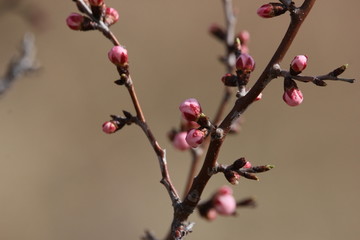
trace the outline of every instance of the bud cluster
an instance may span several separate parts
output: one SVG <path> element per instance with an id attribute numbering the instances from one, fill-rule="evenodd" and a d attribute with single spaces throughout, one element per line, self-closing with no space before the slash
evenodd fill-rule
<path id="1" fill-rule="evenodd" d="M 181 111 L 183 119 L 188 122 L 188 126 L 192 125 L 193 127 L 189 128 L 186 135 L 185 140 L 190 147 L 194 148 L 198 147 L 202 143 L 209 132 L 209 130 L 212 126 L 208 118 L 202 111 L 201 105 L 197 100 L 193 98 L 189 98 L 184 101 L 180 104 L 179 109 Z M 179 149 L 175 144 L 174 140 L 173 142 L 174 146 Z"/>
<path id="2" fill-rule="evenodd" d="M 73 30 L 78 30 L 85 31 L 97 29 L 99 26 L 99 21 L 101 21 L 108 26 L 112 25 L 118 21 L 119 15 L 116 9 L 109 7 L 107 7 L 103 0 L 89 0 L 84 2 L 91 11 L 91 18 L 87 16 L 81 15 L 83 14 L 73 13 L 67 17 L 66 22 L 69 28 Z M 78 3 L 78 8 L 81 12 L 86 14 L 88 13 L 81 4 Z"/>
<path id="3" fill-rule="evenodd" d="M 284 80 L 284 89 L 283 98 L 284 102 L 290 106 L 296 106 L 300 105 L 303 101 L 303 95 L 296 83 L 291 77 L 285 77 Z M 293 76 L 299 75 L 307 66 L 308 57 L 305 55 L 296 55 L 290 64 L 290 74 Z"/>

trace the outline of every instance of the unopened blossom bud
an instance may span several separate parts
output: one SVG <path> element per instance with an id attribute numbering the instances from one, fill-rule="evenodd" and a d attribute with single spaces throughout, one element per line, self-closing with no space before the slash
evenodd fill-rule
<path id="1" fill-rule="evenodd" d="M 80 30 L 82 29 L 82 25 L 84 21 L 85 17 L 83 15 L 76 13 L 72 13 L 67 17 L 66 22 L 69 28 L 71 28 L 73 30 Z"/>
<path id="2" fill-rule="evenodd" d="M 199 146 L 203 141 L 205 137 L 205 133 L 203 131 L 196 129 L 192 129 L 187 132 L 187 135 L 185 139 L 188 144 L 193 148 L 195 148 Z"/>
<path id="3" fill-rule="evenodd" d="M 232 215 L 235 213 L 236 207 L 236 201 L 233 195 L 232 194 L 232 190 L 231 188 L 227 186 L 222 186 L 215 195 L 213 199 L 213 205 L 218 214 L 227 216 Z"/>
<path id="4" fill-rule="evenodd" d="M 92 6 L 100 6 L 104 4 L 104 0 L 89 0 L 89 4 Z"/>
<path id="5" fill-rule="evenodd" d="M 289 88 L 291 89 L 286 89 L 283 95 L 283 99 L 287 105 L 288 104 L 290 106 L 297 106 L 301 104 L 303 100 L 303 96 L 301 91 L 297 88 Z"/>
<path id="6" fill-rule="evenodd" d="M 106 134 L 110 134 L 116 132 L 116 131 L 118 128 L 117 124 L 116 124 L 112 121 L 108 121 L 104 123 L 103 122 L 102 128 L 103 132 L 108 133 Z"/>
<path id="7" fill-rule="evenodd" d="M 236 68 L 238 71 L 242 71 L 244 73 L 248 73 L 252 72 L 255 68 L 255 62 L 253 58 L 248 54 L 247 53 L 243 53 L 237 58 L 236 63 Z"/>
<path id="8" fill-rule="evenodd" d="M 197 121 L 200 116 L 202 112 L 201 106 L 197 100 L 193 98 L 190 98 L 181 103 L 181 104 L 179 107 L 180 110 L 184 118 L 188 121 Z"/>
<path id="9" fill-rule="evenodd" d="M 242 46 L 245 45 L 247 45 L 250 39 L 250 33 L 248 31 L 245 30 L 241 31 L 238 35 L 238 39 L 239 37 Z"/>
<path id="10" fill-rule="evenodd" d="M 105 13 L 104 22 L 109 26 L 117 22 L 119 18 L 119 14 L 116 9 L 108 7 L 107 9 L 106 7 Z"/>
<path id="11" fill-rule="evenodd" d="M 114 46 L 108 53 L 108 57 L 110 61 L 114 64 L 118 66 L 123 66 L 127 64 L 128 62 L 128 55 L 127 51 L 124 47 L 120 46 Z"/>
<path id="12" fill-rule="evenodd" d="M 308 57 L 304 55 L 298 55 L 294 57 L 294 58 L 291 62 L 290 67 L 293 72 L 293 73 L 298 74 L 300 73 L 306 68 L 307 64 Z"/>
<path id="13" fill-rule="evenodd" d="M 270 3 L 262 5 L 259 9 L 258 7 L 257 14 L 261 17 L 266 18 L 270 18 L 281 15 L 281 14 L 285 13 L 287 9 L 286 8 L 283 4 L 279 3 Z"/>
<path id="14" fill-rule="evenodd" d="M 173 140 L 172 142 L 174 147 L 179 150 L 183 151 L 189 149 L 190 147 L 186 140 L 187 132 L 180 132 L 175 135 Z"/>
<path id="15" fill-rule="evenodd" d="M 217 215 L 217 211 L 215 209 L 211 208 L 212 209 L 209 209 L 205 216 L 207 220 L 212 221 L 216 219 Z"/>

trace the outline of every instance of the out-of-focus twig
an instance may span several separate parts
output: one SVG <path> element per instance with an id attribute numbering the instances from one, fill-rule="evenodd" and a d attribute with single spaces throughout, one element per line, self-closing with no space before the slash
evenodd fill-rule
<path id="1" fill-rule="evenodd" d="M 20 52 L 21 51 L 19 56 L 12 59 L 8 65 L 6 72 L 0 79 L 0 95 L 4 94 L 15 81 L 23 75 L 38 70 L 39 68 L 35 58 L 36 53 L 36 49 L 34 43 L 35 39 L 32 33 L 26 33 L 23 38 Z"/>

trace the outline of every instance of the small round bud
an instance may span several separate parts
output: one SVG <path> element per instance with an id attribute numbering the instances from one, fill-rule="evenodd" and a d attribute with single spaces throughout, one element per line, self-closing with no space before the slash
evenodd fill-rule
<path id="1" fill-rule="evenodd" d="M 290 65 L 292 71 L 293 70 L 297 74 L 301 72 L 306 68 L 307 64 L 308 57 L 304 55 L 298 55 L 296 56 L 295 56 Z"/>
<path id="2" fill-rule="evenodd" d="M 108 53 L 108 57 L 110 61 L 114 64 L 118 66 L 123 66 L 127 64 L 128 62 L 128 55 L 127 51 L 124 47 L 120 46 L 114 46 Z"/>
<path id="3" fill-rule="evenodd" d="M 119 128 L 118 127 L 113 121 L 108 121 L 104 123 L 103 122 L 102 128 L 103 132 L 108 133 L 106 134 L 111 134 L 115 132 L 117 132 L 115 131 Z"/>
<path id="4" fill-rule="evenodd" d="M 173 140 L 172 142 L 174 147 L 179 150 L 182 151 L 189 149 L 190 147 L 186 140 L 187 132 L 180 132 L 175 135 Z"/>
<path id="5" fill-rule="evenodd" d="M 66 22 L 69 28 L 73 30 L 80 30 L 82 29 L 82 25 L 84 21 L 84 16 L 80 14 L 76 13 L 72 13 L 67 17 Z"/>
<path id="6" fill-rule="evenodd" d="M 116 9 L 108 7 L 107 9 L 106 7 L 104 21 L 108 26 L 112 25 L 117 22 L 119 18 L 119 14 Z"/>
<path id="7" fill-rule="evenodd" d="M 197 121 L 200 116 L 202 112 L 201 106 L 197 100 L 193 98 L 190 98 L 181 103 L 181 104 L 179 107 L 180 111 L 181 111 L 184 118 L 188 121 Z"/>
<path id="8" fill-rule="evenodd" d="M 89 4 L 92 6 L 100 6 L 104 4 L 104 0 L 89 0 Z"/>
<path id="9" fill-rule="evenodd" d="M 205 137 L 205 133 L 203 131 L 196 129 L 192 129 L 187 132 L 187 135 L 185 139 L 188 144 L 193 148 L 195 148 L 199 146 L 203 141 Z"/>
<path id="10" fill-rule="evenodd" d="M 218 214 L 227 216 L 232 215 L 235 213 L 236 207 L 236 201 L 233 195 L 231 194 L 233 193 L 231 188 L 227 186 L 222 186 L 215 195 L 213 199 L 213 205 Z"/>
<path id="11" fill-rule="evenodd" d="M 303 96 L 301 91 L 299 89 L 295 88 L 289 88 L 291 89 L 286 89 L 283 95 L 283 99 L 287 105 L 288 104 L 290 106 L 297 106 L 301 104 L 303 100 Z"/>
<path id="12" fill-rule="evenodd" d="M 245 45 L 247 45 L 250 39 L 250 33 L 246 30 L 241 31 L 239 34 L 238 32 L 238 37 L 240 40 L 242 46 Z"/>
<path id="13" fill-rule="evenodd" d="M 262 5 L 259 9 L 258 7 L 257 14 L 261 17 L 266 18 L 270 18 L 281 15 L 287 11 L 286 7 L 283 4 L 279 3 L 270 3 Z"/>
<path id="14" fill-rule="evenodd" d="M 243 72 L 244 73 L 248 73 L 252 72 L 255 68 L 255 62 L 253 58 L 248 54 L 247 53 L 243 53 L 237 58 L 236 63 L 236 69 Z"/>

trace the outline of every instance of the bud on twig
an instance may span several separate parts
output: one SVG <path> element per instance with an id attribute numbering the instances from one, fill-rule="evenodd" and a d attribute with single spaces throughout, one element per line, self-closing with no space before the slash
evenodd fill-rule
<path id="1" fill-rule="evenodd" d="M 197 121 L 199 118 L 202 112 L 202 110 L 200 104 L 196 99 L 192 98 L 190 98 L 181 103 L 181 104 L 179 107 L 180 110 L 184 118 L 188 121 Z"/>
<path id="2" fill-rule="evenodd" d="M 284 102 L 290 106 L 297 106 L 301 104 L 303 100 L 303 96 L 301 91 L 299 90 L 295 81 L 290 78 L 287 78 L 287 76 L 284 80 L 284 91 L 283 98 Z"/>
<path id="3" fill-rule="evenodd" d="M 128 64 L 128 54 L 126 49 L 122 46 L 114 46 L 108 53 L 108 57 L 111 62 L 117 66 L 123 66 L 127 64 Z"/>
<path id="4" fill-rule="evenodd" d="M 107 7 L 105 11 L 104 22 L 109 26 L 114 24 L 118 21 L 119 17 L 119 14 L 116 9 L 108 7 L 108 9 Z"/>
<path id="5" fill-rule="evenodd" d="M 266 18 L 270 18 L 284 14 L 287 10 L 286 6 L 280 3 L 270 3 L 262 5 L 257 11 L 257 14 L 261 17 Z"/>
<path id="6" fill-rule="evenodd" d="M 305 55 L 298 55 L 296 56 L 295 56 L 290 65 L 290 73 L 293 75 L 297 75 L 299 74 L 306 68 L 307 64 L 308 57 Z"/>

